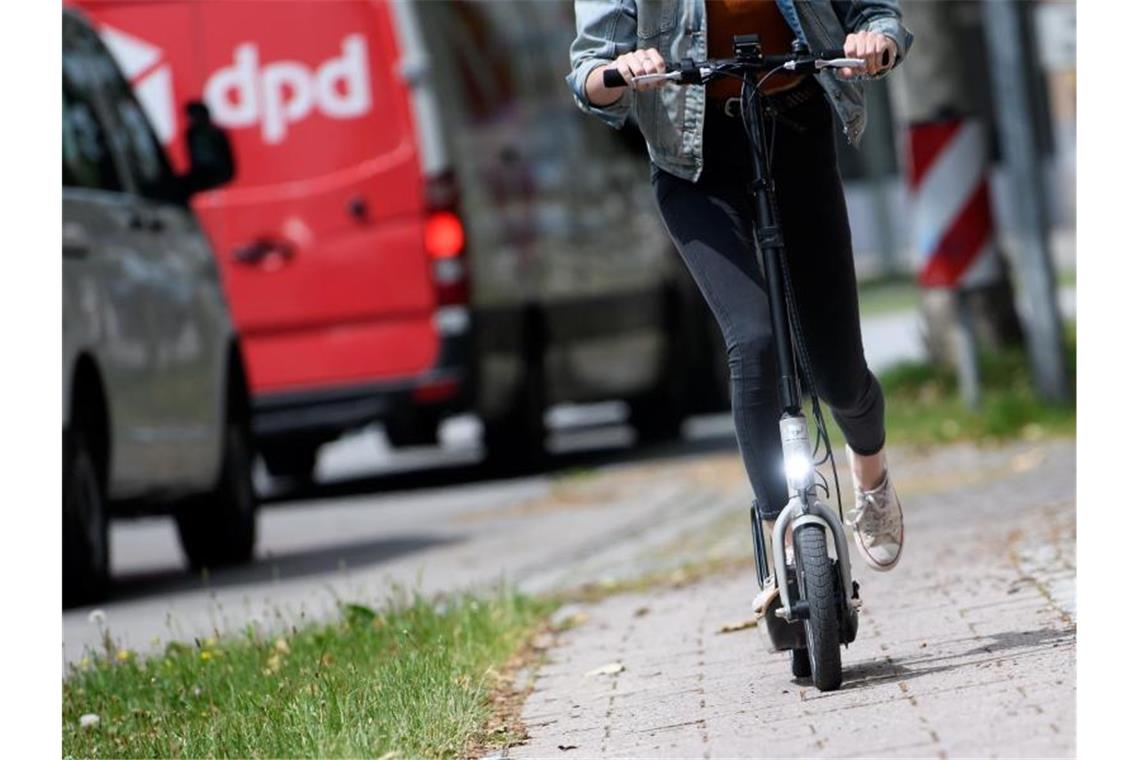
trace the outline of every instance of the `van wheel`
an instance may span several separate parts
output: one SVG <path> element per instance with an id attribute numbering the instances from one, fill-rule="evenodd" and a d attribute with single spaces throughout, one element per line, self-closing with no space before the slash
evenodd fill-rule
<path id="1" fill-rule="evenodd" d="M 516 396 L 516 401 L 508 411 L 498 417 L 484 420 L 484 446 L 486 453 L 486 463 L 493 469 L 511 472 L 528 472 L 541 468 L 546 458 L 545 444 L 546 432 L 544 417 L 546 409 L 545 385 L 542 367 L 538 362 L 530 361 L 526 364 L 523 378 Z"/>
<path id="2" fill-rule="evenodd" d="M 407 414 L 394 416 L 384 422 L 385 434 L 390 444 L 396 448 L 423 446 L 433 446 L 438 444 L 439 419 L 433 415 L 413 410 Z"/>
<path id="3" fill-rule="evenodd" d="M 63 502 L 62 540 L 63 558 L 63 597 L 65 605 L 70 606 L 97 601 L 106 595 L 109 584 L 109 557 L 108 514 L 104 485 L 87 438 L 81 429 L 64 435 Z"/>
<path id="4" fill-rule="evenodd" d="M 724 341 L 719 326 L 711 314 L 701 315 L 704 337 L 704 348 L 701 358 L 702 365 L 699 382 L 695 383 L 696 387 L 690 389 L 691 396 L 699 395 L 698 408 L 705 413 L 720 413 L 731 409 L 731 385 L 730 370 Z"/>
<path id="5" fill-rule="evenodd" d="M 629 424 L 637 431 L 640 443 L 660 442 L 679 438 L 687 410 L 687 399 L 684 364 L 680 349 L 675 341 L 671 341 L 667 350 L 667 357 L 663 363 L 658 381 L 651 390 L 629 400 Z"/>
<path id="6" fill-rule="evenodd" d="M 314 481 L 317 458 L 322 444 L 300 440 L 263 445 L 260 452 L 270 476 L 287 479 L 298 485 L 308 485 Z"/>
<path id="7" fill-rule="evenodd" d="M 242 425 L 234 421 L 229 421 L 226 429 L 224 458 L 222 472 L 217 486 L 211 494 L 193 499 L 177 512 L 177 523 L 183 549 L 193 569 L 218 567 L 246 562 L 251 559 L 256 537 L 257 500 L 252 481 L 252 462 L 248 437 Z"/>

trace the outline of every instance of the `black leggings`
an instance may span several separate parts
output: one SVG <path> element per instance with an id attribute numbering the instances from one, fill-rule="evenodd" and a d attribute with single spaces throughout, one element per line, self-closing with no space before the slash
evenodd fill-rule
<path id="1" fill-rule="evenodd" d="M 774 520 L 789 498 L 782 463 L 774 345 L 767 295 L 751 233 L 754 204 L 747 188 L 752 175 L 742 126 L 709 104 L 704 130 L 705 167 L 697 183 L 675 177 L 653 164 L 651 173 L 658 207 L 675 245 L 717 319 L 728 349 L 734 425 L 746 470 L 763 518 Z M 813 96 L 784 112 L 785 122 L 776 121 L 772 169 L 790 273 L 817 390 L 832 411 L 852 450 L 863 455 L 879 452 L 885 440 L 883 391 L 868 368 L 863 353 L 849 224 L 837 163 L 830 107 L 817 83 L 807 80 Z"/>

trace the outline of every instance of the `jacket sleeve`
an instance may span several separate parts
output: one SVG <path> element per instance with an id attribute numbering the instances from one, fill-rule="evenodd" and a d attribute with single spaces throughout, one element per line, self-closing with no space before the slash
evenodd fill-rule
<path id="1" fill-rule="evenodd" d="M 586 79 L 593 69 L 610 63 L 619 56 L 634 49 L 637 41 L 637 25 L 635 0 L 575 0 L 574 4 L 577 34 L 570 48 L 571 71 L 566 81 L 579 108 L 598 117 L 611 127 L 620 128 L 624 123 L 631 107 L 632 95 L 627 88 L 618 100 L 607 106 L 598 107 L 589 103 L 585 92 Z"/>
<path id="2" fill-rule="evenodd" d="M 833 0 L 833 6 L 847 33 L 866 31 L 881 33 L 895 41 L 898 52 L 896 66 L 904 60 L 913 40 L 913 35 L 901 22 L 901 12 L 898 0 Z M 869 79 L 882 78 L 887 72 L 865 78 Z"/>

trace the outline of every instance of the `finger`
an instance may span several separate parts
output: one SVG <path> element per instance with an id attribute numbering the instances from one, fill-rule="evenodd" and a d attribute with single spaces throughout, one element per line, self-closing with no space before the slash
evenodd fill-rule
<path id="1" fill-rule="evenodd" d="M 855 56 L 866 59 L 868 52 L 868 40 L 865 33 L 858 33 L 856 40 L 856 47 Z"/>
<path id="2" fill-rule="evenodd" d="M 625 57 L 624 62 L 625 67 L 629 70 L 630 74 L 628 81 L 631 87 L 639 91 L 645 86 L 640 83 L 633 81 L 633 78 L 641 76 L 644 72 L 641 65 L 636 56 L 630 55 Z"/>
<path id="3" fill-rule="evenodd" d="M 854 73 L 852 69 L 848 67 L 844 67 L 839 70 L 840 77 L 844 79 L 849 79 L 853 77 Z"/>
<path id="4" fill-rule="evenodd" d="M 856 47 L 857 43 L 855 34 L 850 34 L 845 38 L 844 47 L 843 47 L 845 56 L 850 57 L 854 57 L 856 54 Z"/>
<path id="5" fill-rule="evenodd" d="M 881 39 L 875 39 L 869 43 L 867 54 L 867 73 L 872 74 L 876 74 L 883 68 L 882 63 L 882 57 L 884 50 L 884 45 Z"/>
<path id="6" fill-rule="evenodd" d="M 653 66 L 653 70 L 657 73 L 665 73 L 667 68 L 665 60 L 655 48 L 650 48 L 645 51 Z"/>
<path id="7" fill-rule="evenodd" d="M 634 75 L 628 64 L 627 60 L 623 58 L 619 58 L 616 62 L 618 71 L 621 73 L 628 86 L 636 88 L 633 80 Z"/>

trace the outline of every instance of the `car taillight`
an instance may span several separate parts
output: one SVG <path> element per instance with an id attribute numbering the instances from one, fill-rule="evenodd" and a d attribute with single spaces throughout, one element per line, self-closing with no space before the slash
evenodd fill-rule
<path id="1" fill-rule="evenodd" d="M 467 304 L 469 296 L 469 277 L 466 258 L 466 236 L 462 221 L 457 211 L 458 192 L 454 174 L 447 172 L 428 180 L 426 188 L 427 213 L 424 229 L 424 247 L 431 263 L 438 304 L 442 307 Z"/>

